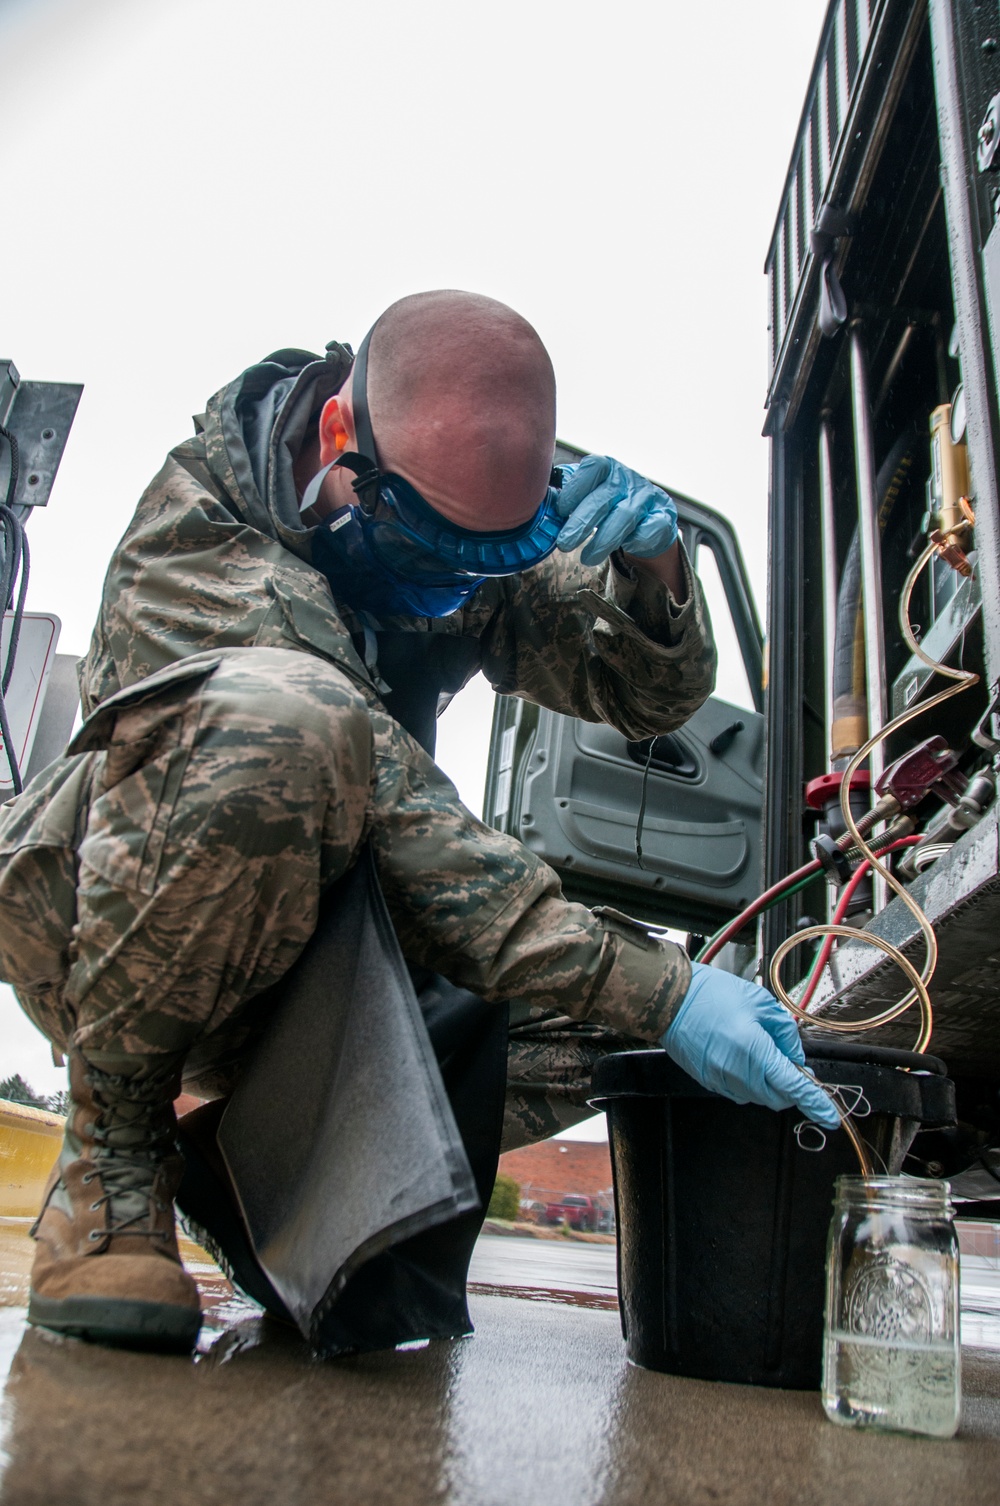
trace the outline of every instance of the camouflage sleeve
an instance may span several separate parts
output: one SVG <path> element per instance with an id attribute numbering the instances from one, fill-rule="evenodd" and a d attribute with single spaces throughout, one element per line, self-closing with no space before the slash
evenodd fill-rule
<path id="1" fill-rule="evenodd" d="M 610 562 L 600 570 L 583 567 L 577 555 L 555 554 L 538 567 L 510 580 L 482 635 L 482 662 L 485 675 L 500 693 L 518 695 L 560 713 L 592 721 L 607 721 L 627 737 L 640 738 L 672 730 L 687 720 L 709 696 L 714 685 L 716 658 L 709 616 L 701 586 L 681 545 L 681 556 L 687 587 L 687 600 L 679 606 L 664 585 L 638 572 L 622 573 Z"/>
<path id="2" fill-rule="evenodd" d="M 690 985 L 691 965 L 684 950 L 612 907 L 590 908 L 565 900 L 557 874 L 519 841 L 482 823 L 463 806 L 446 775 L 386 713 L 371 712 L 377 771 L 371 839 L 385 898 L 404 955 L 488 1000 L 516 999 L 649 1042 L 657 1041 L 669 1026 Z"/>

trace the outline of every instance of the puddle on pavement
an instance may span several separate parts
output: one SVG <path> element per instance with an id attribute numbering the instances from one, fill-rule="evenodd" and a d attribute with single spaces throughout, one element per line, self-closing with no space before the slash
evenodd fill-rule
<path id="1" fill-rule="evenodd" d="M 605 1311 L 617 1311 L 615 1252 L 613 1248 L 484 1236 L 477 1247 L 472 1270 L 470 1296 L 518 1298 L 535 1304 Z M 227 1278 L 202 1248 L 180 1234 L 179 1243 L 186 1267 L 196 1279 L 202 1299 L 203 1325 L 191 1363 L 217 1366 L 275 1339 L 301 1349 L 304 1358 L 309 1353 L 295 1330 L 262 1314 L 258 1306 L 234 1290 Z M 0 1386 L 25 1335 L 29 1276 L 34 1247 L 28 1235 L 33 1219 L 26 1217 L 0 1217 Z M 43 1332 L 42 1341 L 55 1344 L 76 1343 Z"/>
<path id="2" fill-rule="evenodd" d="M 560 1306 L 609 1312 L 618 1310 L 615 1249 L 486 1236 L 476 1246 L 468 1287 L 472 1296 L 514 1298 L 545 1306 Z M 219 1363 L 262 1342 L 268 1333 L 284 1326 L 262 1318 L 258 1307 L 236 1291 L 205 1251 L 182 1236 L 181 1245 L 184 1262 L 197 1281 L 202 1298 L 204 1322 L 196 1354 Z M 30 1218 L 0 1218 L 0 1382 L 6 1376 L 12 1356 L 22 1335 L 33 1246 L 28 1236 Z M 964 1257 L 962 1264 L 962 1335 L 965 1345 L 1000 1350 L 1000 1260 Z"/>
<path id="3" fill-rule="evenodd" d="M 598 1310 L 617 1311 L 619 1306 L 617 1296 L 611 1293 L 577 1291 L 561 1288 L 549 1288 L 508 1284 L 499 1285 L 483 1282 L 469 1281 L 468 1286 L 469 1294 L 504 1297 L 513 1297 L 535 1302 L 565 1305 Z"/>

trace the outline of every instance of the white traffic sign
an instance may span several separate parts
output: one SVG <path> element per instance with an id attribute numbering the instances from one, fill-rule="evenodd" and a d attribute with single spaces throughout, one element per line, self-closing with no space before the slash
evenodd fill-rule
<path id="1" fill-rule="evenodd" d="M 49 613 L 25 613 L 22 621 L 13 671 L 6 697 L 6 711 L 17 764 L 23 775 L 31 753 L 47 684 L 54 660 L 61 627 L 60 619 Z M 13 783 L 4 749 L 0 754 L 0 799 L 5 800 L 13 793 Z M 0 640 L 0 667 L 5 664 L 12 630 L 13 613 L 4 613 Z"/>

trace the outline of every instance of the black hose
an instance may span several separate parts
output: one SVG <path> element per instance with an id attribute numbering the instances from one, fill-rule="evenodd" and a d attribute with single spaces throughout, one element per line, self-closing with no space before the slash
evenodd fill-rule
<path id="1" fill-rule="evenodd" d="M 863 630 L 862 573 L 859 528 L 856 524 L 850 543 L 838 593 L 833 672 L 833 702 L 842 697 L 864 697 L 864 686 L 857 683 L 855 672 L 857 641 Z M 922 433 L 913 423 L 897 438 L 876 475 L 876 493 L 878 500 L 880 533 L 884 531 L 898 496 L 912 466 L 918 445 L 925 439 Z"/>
<path id="2" fill-rule="evenodd" d="M 19 449 L 16 438 L 7 428 L 0 425 L 0 436 L 7 440 L 11 453 L 10 468 L 4 505 L 9 508 L 13 505 L 19 474 Z"/>
<path id="3" fill-rule="evenodd" d="M 835 702 L 843 696 L 857 695 L 858 691 L 854 677 L 855 644 L 857 620 L 862 609 L 862 583 L 860 537 L 859 529 L 856 524 L 850 543 L 838 592 L 833 667 L 833 694 Z"/>
<path id="4" fill-rule="evenodd" d="M 30 566 L 30 553 L 23 527 L 13 509 L 19 472 L 19 452 L 16 436 L 0 424 L 0 435 L 10 447 L 10 468 L 4 504 L 0 506 L 0 530 L 3 540 L 3 555 L 0 564 L 0 609 L 4 613 L 13 609 L 9 643 L 0 674 L 0 737 L 9 767 L 14 793 L 21 794 L 23 783 L 15 754 L 6 707 L 6 696 L 11 682 L 25 606 Z M 15 606 L 14 598 L 20 576 L 20 585 Z"/>

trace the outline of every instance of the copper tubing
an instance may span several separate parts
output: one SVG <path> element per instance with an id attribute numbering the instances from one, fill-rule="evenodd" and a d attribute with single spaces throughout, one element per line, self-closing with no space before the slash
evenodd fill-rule
<path id="1" fill-rule="evenodd" d="M 918 644 L 909 621 L 909 607 L 916 581 L 937 549 L 932 543 L 926 547 L 907 577 L 900 600 L 900 626 L 905 641 L 911 652 L 936 673 L 955 682 L 942 691 L 911 706 L 873 736 L 856 752 L 844 772 L 841 788 L 841 812 L 846 828 L 863 858 L 910 910 L 925 939 L 925 960 L 919 973 L 899 949 L 875 934 L 843 926 L 813 926 L 789 936 L 775 952 L 770 969 L 770 985 L 775 995 L 798 1019 L 836 1031 L 867 1031 L 897 1018 L 915 1003 L 919 1004 L 922 1024 L 913 1050 L 926 1052 L 933 1028 L 933 1013 L 928 987 L 937 964 L 937 941 L 932 925 L 917 901 L 872 851 L 850 809 L 849 796 L 851 779 L 876 746 L 902 727 L 969 688 L 979 680 L 975 673 L 950 667 L 931 658 Z M 805 1012 L 790 998 L 780 979 L 781 962 L 793 949 L 811 939 L 835 935 L 872 945 L 889 955 L 910 982 L 910 989 L 899 1002 L 869 1020 L 858 1022 L 819 1020 Z"/>

